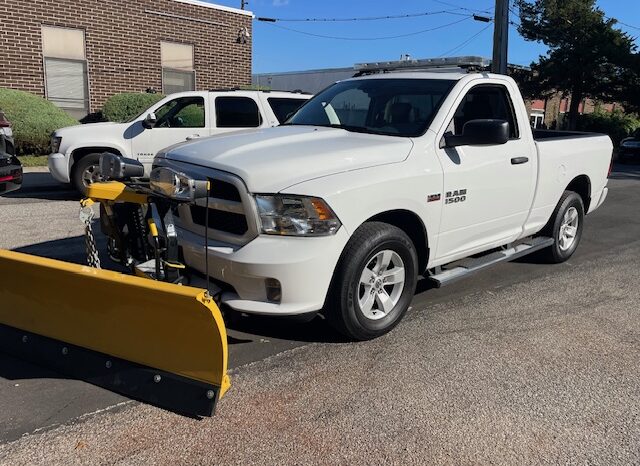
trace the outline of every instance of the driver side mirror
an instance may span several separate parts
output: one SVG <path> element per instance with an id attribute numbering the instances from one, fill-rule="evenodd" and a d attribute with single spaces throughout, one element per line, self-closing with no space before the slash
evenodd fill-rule
<path id="1" fill-rule="evenodd" d="M 464 125 L 461 135 L 455 135 L 448 133 L 444 135 L 445 147 L 454 147 L 466 145 L 497 145 L 504 144 L 509 141 L 509 124 L 506 120 L 488 119 L 468 120 Z"/>
<path id="2" fill-rule="evenodd" d="M 142 122 L 143 126 L 147 129 L 152 129 L 155 125 L 157 121 L 157 118 L 155 112 L 151 112 L 146 115 L 146 116 Z"/>

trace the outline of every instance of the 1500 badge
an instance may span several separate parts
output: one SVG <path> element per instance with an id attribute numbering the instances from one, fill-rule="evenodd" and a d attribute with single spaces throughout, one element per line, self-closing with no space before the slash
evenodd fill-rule
<path id="1" fill-rule="evenodd" d="M 463 202 L 466 200 L 467 193 L 467 189 L 459 189 L 461 190 L 450 191 L 446 192 L 445 197 L 445 204 L 451 204 Z"/>

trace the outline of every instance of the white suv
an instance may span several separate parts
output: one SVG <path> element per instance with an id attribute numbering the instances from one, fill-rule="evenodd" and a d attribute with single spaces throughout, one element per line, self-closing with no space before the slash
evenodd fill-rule
<path id="1" fill-rule="evenodd" d="M 53 177 L 62 183 L 71 183 L 83 194 L 89 184 L 100 179 L 99 168 L 100 153 L 109 152 L 138 160 L 144 164 L 147 176 L 156 152 L 178 142 L 245 129 L 277 126 L 312 96 L 306 94 L 285 92 L 226 90 L 220 91 L 186 92 L 169 95 L 126 123 L 94 123 L 63 128 L 53 132 L 48 166 Z"/>

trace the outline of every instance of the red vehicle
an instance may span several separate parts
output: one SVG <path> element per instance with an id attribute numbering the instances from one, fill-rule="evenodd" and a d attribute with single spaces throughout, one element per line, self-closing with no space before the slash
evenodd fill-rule
<path id="1" fill-rule="evenodd" d="M 4 113 L 0 110 L 0 194 L 14 191 L 20 188 L 23 178 L 23 172 L 21 164 L 19 160 L 15 155 L 15 151 L 10 123 L 7 119 Z"/>

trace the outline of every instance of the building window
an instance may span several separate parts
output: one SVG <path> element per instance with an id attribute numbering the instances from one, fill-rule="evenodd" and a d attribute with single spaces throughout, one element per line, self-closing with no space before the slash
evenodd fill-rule
<path id="1" fill-rule="evenodd" d="M 168 94 L 185 91 L 195 91 L 194 53 L 192 45 L 167 42 L 161 42 L 161 55 L 162 71 L 163 93 Z"/>
<path id="2" fill-rule="evenodd" d="M 530 121 L 532 128 L 537 129 L 542 128 L 544 124 L 544 113 L 541 113 L 533 111 L 532 112 L 530 116 Z"/>
<path id="3" fill-rule="evenodd" d="M 47 26 L 43 26 L 41 31 L 44 62 L 46 97 L 53 103 L 66 111 L 72 116 L 79 119 L 87 115 L 89 111 L 88 92 L 87 66 L 85 54 L 85 39 L 83 30 Z"/>

